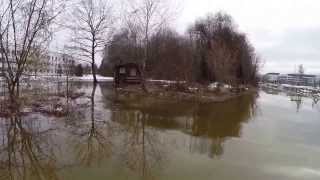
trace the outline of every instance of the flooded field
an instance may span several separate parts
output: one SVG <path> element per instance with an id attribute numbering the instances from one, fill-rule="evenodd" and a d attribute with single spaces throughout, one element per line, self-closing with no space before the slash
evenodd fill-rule
<path id="1" fill-rule="evenodd" d="M 320 104 L 310 98 L 290 96 L 283 93 L 262 90 L 257 94 L 246 95 L 223 103 L 201 104 L 194 102 L 175 102 L 139 97 L 132 97 L 116 94 L 113 90 L 111 84 L 99 84 L 95 90 L 90 83 L 74 84 L 76 90 L 87 94 L 78 100 L 83 105 L 75 108 L 65 117 L 48 116 L 41 113 L 33 113 L 25 116 L 15 115 L 9 118 L 0 118 L 0 180 L 10 179 L 15 180 L 58 180 L 98 180 L 111 179 L 115 180 L 136 179 L 174 180 L 178 179 L 225 180 L 235 179 L 239 180 L 258 179 L 265 180 L 276 179 L 287 180 L 320 179 Z M 89 97 L 94 94 L 94 98 Z"/>

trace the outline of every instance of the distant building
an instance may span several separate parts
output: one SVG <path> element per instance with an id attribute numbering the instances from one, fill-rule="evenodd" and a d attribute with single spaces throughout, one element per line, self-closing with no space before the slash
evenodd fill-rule
<path id="1" fill-rule="evenodd" d="M 299 74 L 288 74 L 287 77 L 287 84 L 295 85 L 306 86 L 315 86 L 316 82 L 316 75 Z"/>
<path id="2" fill-rule="evenodd" d="M 269 73 L 265 75 L 264 74 L 263 81 L 270 83 L 278 83 L 279 78 L 280 74 L 281 73 Z"/>
<path id="3" fill-rule="evenodd" d="M 35 75 L 46 76 L 61 76 L 66 73 L 70 65 L 74 65 L 75 63 L 72 57 L 71 56 L 60 53 L 53 52 L 49 52 L 46 56 L 40 57 L 42 58 L 40 62 L 42 64 L 36 64 L 38 65 L 28 67 L 26 72 L 30 75 L 35 76 Z"/>
<path id="4" fill-rule="evenodd" d="M 4 74 L 8 68 L 8 62 L 5 61 L 4 54 L 0 52 L 0 75 L 3 76 L 4 76 Z M 14 58 L 14 51 L 10 51 L 8 55 L 8 56 L 10 60 L 9 59 L 9 64 L 13 71 L 16 71 L 17 67 L 16 61 L 15 63 L 13 56 Z"/>
<path id="5" fill-rule="evenodd" d="M 263 76 L 265 77 L 263 78 L 264 82 L 273 83 L 286 84 L 302 86 L 315 86 L 319 85 L 320 81 L 320 77 L 315 75 L 304 74 L 300 74 L 296 73 L 290 74 L 270 73 L 267 74 Z"/>
<path id="6" fill-rule="evenodd" d="M 281 84 L 287 84 L 288 80 L 288 75 L 286 74 L 280 74 L 278 78 L 278 83 Z"/>
<path id="7" fill-rule="evenodd" d="M 15 62 L 13 56 L 14 58 L 14 51 L 10 51 L 8 54 L 9 59 L 9 65 L 8 67 L 8 62 L 6 61 L 5 60 L 4 55 L 1 50 L 0 48 L 0 82 L 1 82 L 0 86 L 2 86 L 2 82 L 6 81 L 5 80 L 5 75 L 9 66 L 11 67 L 13 72 L 16 72 L 17 68 L 17 63 Z"/>
<path id="8" fill-rule="evenodd" d="M 74 64 L 74 59 L 70 56 L 59 53 L 53 52 L 49 52 L 44 55 L 40 55 L 36 57 L 29 57 L 29 59 L 26 65 L 25 71 L 24 71 L 23 75 L 28 76 L 60 76 L 64 74 L 70 64 Z M 3 54 L 0 53 L 0 76 L 2 76 L 7 72 L 8 68 L 7 62 L 6 62 L 4 56 L 3 58 Z M 17 66 L 14 57 L 14 51 L 10 51 L 8 55 L 10 60 L 9 62 L 11 67 L 12 69 L 13 67 L 13 72 L 16 72 Z"/>
<path id="9" fill-rule="evenodd" d="M 316 82 L 317 86 L 320 86 L 320 75 L 317 75 L 316 78 Z"/>

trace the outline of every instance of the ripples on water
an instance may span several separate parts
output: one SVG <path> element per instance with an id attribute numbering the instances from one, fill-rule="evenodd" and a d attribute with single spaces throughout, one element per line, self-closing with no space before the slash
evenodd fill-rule
<path id="1" fill-rule="evenodd" d="M 114 92 L 111 84 L 100 84 L 97 88 L 93 88 L 91 84 L 73 84 L 73 88 L 87 95 L 78 101 L 86 102 L 87 106 L 76 107 L 67 117 L 55 118 L 36 113 L 25 116 L 14 116 L 0 120 L 0 179 L 26 180 L 41 179 L 93 179 L 218 179 L 319 179 L 320 175 L 320 144 L 318 140 L 320 125 L 320 106 L 308 98 L 295 98 L 282 94 L 262 90 L 259 94 L 246 95 L 224 103 L 201 104 L 194 102 L 176 102 L 136 96 L 128 97 Z M 61 86 L 57 86 L 55 90 L 60 91 Z"/>

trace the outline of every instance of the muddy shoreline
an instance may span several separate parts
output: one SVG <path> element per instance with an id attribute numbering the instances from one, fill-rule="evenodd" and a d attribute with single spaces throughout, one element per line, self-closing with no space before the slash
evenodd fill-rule
<path id="1" fill-rule="evenodd" d="M 152 98 L 160 100 L 173 101 L 193 102 L 204 103 L 221 103 L 240 97 L 244 95 L 255 93 L 257 92 L 257 88 L 253 87 L 247 87 L 239 88 L 235 93 L 234 89 L 229 88 L 229 89 L 224 88 L 209 90 L 203 87 L 190 87 L 186 90 L 187 89 L 180 90 L 177 88 L 170 88 L 166 85 L 159 86 L 154 86 L 147 85 L 147 92 L 138 86 L 132 86 L 121 88 L 115 90 L 117 95 L 119 99 L 125 100 L 125 98 L 129 99 L 134 98 Z"/>
<path id="2" fill-rule="evenodd" d="M 176 103 L 182 102 L 206 104 L 209 103 L 223 103 L 228 101 L 245 95 L 252 94 L 257 92 L 257 88 L 251 87 L 232 88 L 232 87 L 226 85 L 221 87 L 217 87 L 211 88 L 207 86 L 199 85 L 192 85 L 184 83 L 148 83 L 146 87 L 147 91 L 146 91 L 140 86 L 130 86 L 114 89 L 113 93 L 110 94 L 110 100 L 114 102 L 125 103 L 128 101 L 134 104 L 140 102 L 148 106 L 152 106 L 165 101 Z M 23 95 L 19 100 L 20 104 L 20 108 L 10 106 L 8 102 L 1 102 L 1 106 L 0 117 L 8 117 L 12 115 L 13 112 L 23 116 L 33 113 L 40 113 L 46 116 L 63 117 L 68 116 L 69 112 L 85 108 L 89 106 L 92 99 L 90 95 L 83 92 L 74 91 L 69 93 L 63 92 L 58 93 L 28 94 Z M 109 88 L 113 88 L 111 85 Z"/>

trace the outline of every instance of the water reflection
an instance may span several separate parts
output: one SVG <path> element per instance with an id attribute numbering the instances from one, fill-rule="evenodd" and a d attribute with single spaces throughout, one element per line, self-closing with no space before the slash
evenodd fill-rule
<path id="1" fill-rule="evenodd" d="M 39 123 L 31 120 L 27 121 L 22 121 L 21 117 L 17 115 L 13 115 L 8 121 L 1 121 L 2 142 L 0 152 L 0 179 L 7 179 L 14 180 L 27 179 L 25 180 L 32 179 L 39 180 L 48 179 L 46 180 L 58 179 L 57 172 L 57 168 L 55 164 L 55 155 L 50 145 L 51 141 L 50 133 L 54 129 L 47 129 L 41 128 Z"/>
<path id="2" fill-rule="evenodd" d="M 68 115 L 62 118 L 45 116 L 39 113 L 27 114 L 24 116 L 18 111 L 13 113 L 9 118 L 0 119 L 0 143 L 0 179 L 21 180 L 19 179 L 32 180 L 40 180 L 63 179 L 60 176 L 62 170 L 66 171 L 67 168 L 96 165 L 100 163 L 106 157 L 111 155 L 111 148 L 109 136 L 109 132 L 104 123 L 97 123 L 95 116 L 95 108 L 96 110 L 95 97 L 96 87 L 93 87 L 89 98 L 86 96 L 81 98 L 76 101 L 71 101 L 66 98 L 66 102 L 68 105 Z M 52 89 L 51 91 L 57 90 L 56 94 L 59 96 L 61 86 L 57 84 L 57 89 Z M 69 87 L 72 91 L 80 86 Z M 84 102 L 88 101 L 88 106 Z"/>
<path id="3" fill-rule="evenodd" d="M 194 139 L 194 144 L 191 146 L 193 151 L 197 151 L 201 153 L 207 153 L 211 157 L 218 157 L 222 155 L 224 150 L 223 145 L 226 140 L 233 137 L 240 137 L 243 123 L 248 122 L 255 113 L 256 108 L 255 99 L 255 95 L 250 95 L 246 96 L 243 96 L 237 99 L 224 103 L 220 104 L 200 105 L 195 109 L 191 128 L 191 133 L 192 137 L 202 137 Z M 210 141 L 207 143 L 202 141 Z M 207 139 L 202 138 L 206 137 Z"/>
<path id="4" fill-rule="evenodd" d="M 76 175 L 72 174 L 71 177 L 77 179 L 78 174 L 85 173 L 87 169 L 99 167 L 105 168 L 108 163 L 116 166 L 124 172 L 128 170 L 140 179 L 155 179 L 161 175 L 169 162 L 173 145 L 192 154 L 201 154 L 213 158 L 221 157 L 224 153 L 225 143 L 228 139 L 241 137 L 243 124 L 249 122 L 255 114 L 257 108 L 256 103 L 257 94 L 246 95 L 224 103 L 203 104 L 194 102 L 184 102 L 166 101 L 153 98 L 119 94 L 113 91 L 111 84 L 101 84 L 97 86 L 83 83 L 74 83 L 69 86 L 70 91 L 85 91 L 86 95 L 74 101 L 67 100 L 69 110 L 68 116 L 61 118 L 49 118 L 39 114 L 33 114 L 26 117 L 22 117 L 15 114 L 11 117 L 0 122 L 1 143 L 0 150 L 0 179 L 21 180 L 65 179 L 61 171 L 68 172 L 72 167 L 81 169 Z M 63 93 L 64 85 L 56 84 L 58 94 Z M 186 144 L 179 140 L 182 136 L 190 138 Z M 173 138 L 170 132 L 174 132 L 178 139 L 174 141 L 168 141 Z M 106 174 L 102 174 L 99 179 L 105 179 Z"/>
<path id="5" fill-rule="evenodd" d="M 317 106 L 320 99 L 320 97 L 317 95 L 313 95 L 312 98 L 313 102 L 312 100 L 312 107 L 313 107 Z"/>
<path id="6" fill-rule="evenodd" d="M 222 155 L 224 150 L 223 145 L 228 138 L 237 137 L 241 137 L 241 132 L 242 124 L 248 121 L 255 113 L 256 105 L 255 103 L 256 95 L 247 95 L 227 102 L 217 104 L 215 103 L 209 104 L 173 102 L 141 97 L 130 98 L 123 96 L 119 96 L 116 101 L 118 104 L 116 105 L 117 109 L 113 111 L 112 118 L 113 121 L 123 124 L 133 129 L 135 129 L 140 126 L 143 130 L 147 125 L 152 130 L 165 130 L 174 129 L 189 135 L 192 137 L 189 146 L 190 151 L 209 155 L 209 157 L 218 157 Z M 142 137 L 144 137 L 143 131 L 142 132 Z M 138 132 L 137 130 L 132 132 Z"/>
<path id="7" fill-rule="evenodd" d="M 297 94 L 293 94 L 289 95 L 291 101 L 296 103 L 296 111 L 299 112 L 302 106 L 303 102 L 302 96 Z"/>
<path id="8" fill-rule="evenodd" d="M 162 164 L 165 159 L 165 153 L 162 148 L 163 148 L 162 143 L 159 138 L 158 133 L 154 129 L 146 127 L 148 119 L 147 114 L 142 113 L 138 112 L 127 112 L 121 111 L 113 115 L 114 120 L 123 124 L 122 129 L 122 142 L 120 148 L 122 151 L 120 157 L 125 166 L 134 171 L 139 173 L 143 179 L 149 179 L 154 177 L 154 171 L 161 169 Z"/>
<path id="9" fill-rule="evenodd" d="M 277 88 L 270 88 L 263 86 L 261 88 L 262 91 L 268 94 L 277 95 L 279 95 L 281 92 L 281 90 Z"/>
<path id="10" fill-rule="evenodd" d="M 111 154 L 111 149 L 112 145 L 111 140 L 111 129 L 107 121 L 97 121 L 95 117 L 95 111 L 96 107 L 95 102 L 95 97 L 97 85 L 93 85 L 90 97 L 90 107 L 87 111 L 87 116 L 82 116 L 83 119 L 79 119 L 77 118 L 71 117 L 70 121 L 76 121 L 76 125 L 73 126 L 73 136 L 72 140 L 75 144 L 74 148 L 76 153 L 76 157 L 80 164 L 86 166 L 92 166 L 97 164 L 101 164 L 102 161 L 107 159 Z"/>
<path id="11" fill-rule="evenodd" d="M 279 89 L 275 89 L 264 87 L 262 87 L 261 90 L 266 93 L 268 94 L 275 95 L 283 95 L 289 97 L 289 99 L 288 100 L 296 104 L 296 112 L 299 113 L 305 101 L 310 100 L 311 100 L 312 108 L 315 108 L 320 110 L 319 103 L 320 98 L 318 94 L 304 94 L 294 91 L 283 91 Z"/>

